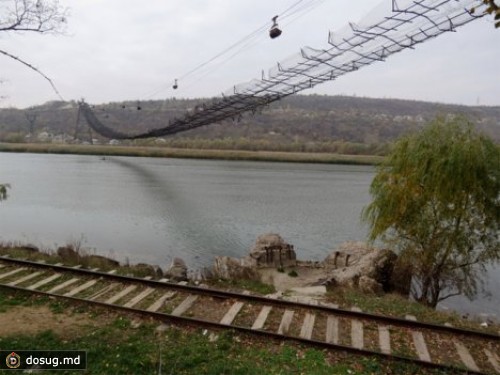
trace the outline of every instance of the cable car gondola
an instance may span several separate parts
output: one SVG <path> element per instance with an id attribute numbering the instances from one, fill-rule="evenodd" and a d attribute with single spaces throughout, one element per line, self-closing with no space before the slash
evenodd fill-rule
<path id="1" fill-rule="evenodd" d="M 271 39 L 274 39 L 278 37 L 282 34 L 282 32 L 278 27 L 278 25 L 276 21 L 278 17 L 279 16 L 276 16 L 272 18 L 273 24 L 270 29 L 269 34 Z"/>

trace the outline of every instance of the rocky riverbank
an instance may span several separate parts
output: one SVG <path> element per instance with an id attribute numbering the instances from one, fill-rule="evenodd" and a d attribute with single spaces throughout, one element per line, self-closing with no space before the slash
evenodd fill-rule
<path id="1" fill-rule="evenodd" d="M 165 270 L 156 265 L 139 264 L 135 265 L 126 264 L 122 266 L 118 261 L 98 255 L 88 254 L 84 249 L 73 246 L 61 246 L 53 253 L 43 253 L 33 246 L 16 246 L 23 256 L 36 257 L 46 261 L 52 256 L 69 264 L 77 264 L 89 268 L 99 268 L 103 270 L 120 267 L 121 271 L 132 275 L 161 277 L 174 281 L 189 281 L 200 283 L 212 280 L 252 280 L 272 285 L 277 291 L 282 293 L 299 288 L 314 288 L 315 293 L 320 290 L 324 291 L 336 287 L 346 287 L 377 295 L 395 291 L 404 294 L 408 292 L 409 280 L 402 284 L 395 276 L 396 254 L 389 250 L 371 247 L 361 242 L 348 242 L 335 249 L 321 262 L 305 260 L 298 260 L 293 245 L 288 243 L 278 234 L 269 233 L 259 236 L 247 256 L 240 258 L 221 256 L 214 257 L 213 266 L 191 271 L 181 258 L 175 258 Z"/>
<path id="2" fill-rule="evenodd" d="M 212 267 L 203 271 L 200 277 L 215 278 L 226 280 L 239 279 L 248 279 L 257 280 L 274 286 L 278 293 L 292 293 L 318 295 L 324 294 L 327 290 L 336 287 L 345 287 L 357 289 L 364 293 L 379 295 L 389 292 L 396 292 L 407 295 L 409 288 L 409 277 L 403 280 L 399 275 L 396 265 L 397 255 L 390 250 L 371 247 L 361 242 L 347 242 L 335 249 L 322 261 L 298 260 L 292 244 L 287 243 L 279 234 L 266 234 L 259 237 L 247 256 L 242 258 L 216 257 Z"/>
<path id="3" fill-rule="evenodd" d="M 57 251 L 39 251 L 36 247 L 7 244 L 0 245 L 0 255 L 48 263 L 62 263 L 68 266 L 75 266 L 107 272 L 112 271 L 122 275 L 158 279 L 166 279 L 171 282 L 180 282 L 246 293 L 252 293 L 307 303 L 334 304 L 346 309 L 356 306 L 367 312 L 391 316 L 403 317 L 409 314 L 416 316 L 420 320 L 440 324 L 447 322 L 456 326 L 485 329 L 497 332 L 498 328 L 493 324 L 495 320 L 486 315 L 470 316 L 470 320 L 465 320 L 457 314 L 450 311 L 446 313 L 434 310 L 409 300 L 407 294 L 409 285 L 408 274 L 397 268 L 397 256 L 390 251 L 383 249 L 376 249 L 359 242 L 348 242 L 333 251 L 322 261 L 316 262 L 297 259 L 293 246 L 285 241 L 278 234 L 267 234 L 259 237 L 247 256 L 242 258 L 216 257 L 212 266 L 201 270 L 190 270 L 181 259 L 176 259 L 166 268 L 144 264 L 121 264 L 114 260 L 99 255 L 89 254 L 83 249 L 73 246 L 60 247 Z"/>

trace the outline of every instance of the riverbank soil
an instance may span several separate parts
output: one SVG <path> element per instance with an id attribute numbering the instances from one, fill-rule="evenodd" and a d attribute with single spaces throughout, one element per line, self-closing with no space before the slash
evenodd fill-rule
<path id="1" fill-rule="evenodd" d="M 60 336 L 69 338 L 83 329 L 105 324 L 104 320 L 94 321 L 91 316 L 84 314 L 71 315 L 67 314 L 56 314 L 46 305 L 40 306 L 16 306 L 4 312 L 0 312 L 0 337 L 22 335 L 35 335 L 45 331 L 51 331 Z"/>

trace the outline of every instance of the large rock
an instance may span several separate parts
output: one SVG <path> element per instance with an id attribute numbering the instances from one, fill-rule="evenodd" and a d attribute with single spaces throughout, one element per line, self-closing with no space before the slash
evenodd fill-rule
<path id="1" fill-rule="evenodd" d="M 390 250 L 373 248 L 362 242 L 347 242 L 342 245 L 331 253 L 327 257 L 323 262 L 327 275 L 327 279 L 330 284 L 354 287 L 379 294 L 382 290 L 387 292 L 391 290 L 391 281 L 394 265 L 397 259 L 397 255 Z"/>
<path id="2" fill-rule="evenodd" d="M 226 280 L 247 279 L 258 280 L 259 276 L 248 257 L 240 259 L 224 256 L 217 256 L 214 261 L 212 272 L 213 277 Z"/>
<path id="3" fill-rule="evenodd" d="M 254 260 L 255 266 L 260 267 L 285 267 L 296 266 L 296 254 L 293 248 L 293 245 L 287 244 L 279 234 L 265 234 L 258 237 L 255 245 L 250 252 L 250 258 Z"/>
<path id="4" fill-rule="evenodd" d="M 174 258 L 170 266 L 166 272 L 165 273 L 166 276 L 176 281 L 183 281 L 187 280 L 187 267 L 184 261 L 180 258 Z"/>

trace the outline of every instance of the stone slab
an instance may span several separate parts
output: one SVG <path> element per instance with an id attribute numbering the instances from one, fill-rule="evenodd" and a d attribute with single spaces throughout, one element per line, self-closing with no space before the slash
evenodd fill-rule
<path id="1" fill-rule="evenodd" d="M 420 332 L 413 331 L 412 334 L 413 341 L 417 352 L 418 357 L 423 361 L 431 362 L 431 358 L 427 348 L 423 334 Z"/>
<path id="2" fill-rule="evenodd" d="M 150 287 L 149 287 L 145 289 L 140 293 L 125 304 L 124 307 L 126 307 L 130 308 L 136 305 L 137 304 L 149 295 L 155 291 L 155 289 Z"/>
<path id="3" fill-rule="evenodd" d="M 363 349 L 364 345 L 364 336 L 363 323 L 357 319 L 353 319 L 351 322 L 351 343 L 354 348 L 359 349 Z M 360 309 L 356 307 L 352 307 L 350 311 L 361 312 L 361 309 Z"/>
<path id="4" fill-rule="evenodd" d="M 38 276 L 44 272 L 40 271 L 39 272 L 35 272 L 27 275 L 21 278 L 11 282 L 6 285 L 13 286 L 14 286 L 22 283 L 32 279 Z"/>
<path id="5" fill-rule="evenodd" d="M 165 301 L 171 298 L 176 295 L 176 292 L 167 292 L 161 297 L 157 300 L 150 306 L 147 308 L 147 312 L 148 311 L 156 312 L 157 311 L 164 305 Z"/>
<path id="6" fill-rule="evenodd" d="M 464 365 L 470 370 L 476 372 L 480 372 L 480 371 L 469 351 L 464 344 L 457 340 L 453 340 L 453 342 L 461 360 Z"/>
<path id="7" fill-rule="evenodd" d="M 77 278 L 73 278 L 55 286 L 47 292 L 50 293 L 54 293 L 67 287 L 75 283 L 81 279 Z"/>
<path id="8" fill-rule="evenodd" d="M 382 326 L 378 326 L 379 338 L 379 344 L 381 352 L 385 354 L 391 354 L 390 336 L 390 332 L 387 326 L 380 325 Z"/>
<path id="9" fill-rule="evenodd" d="M 0 279 L 2 279 L 10 276 L 20 272 L 26 270 L 26 268 L 18 268 L 0 275 Z"/>
<path id="10" fill-rule="evenodd" d="M 54 274 L 31 285 L 27 287 L 27 289 L 32 290 L 39 288 L 55 280 L 61 276 L 61 274 Z"/>
<path id="11" fill-rule="evenodd" d="M 488 359 L 488 360 L 495 370 L 496 372 L 500 374 L 500 360 L 496 353 L 494 353 L 487 349 L 484 349 L 484 351 Z"/>
<path id="12" fill-rule="evenodd" d="M 312 337 L 313 330 L 315 321 L 315 315 L 310 313 L 306 313 L 300 333 L 300 337 L 305 339 L 309 339 L 309 341 Z"/>
<path id="13" fill-rule="evenodd" d="M 91 287 L 97 283 L 99 281 L 97 280 L 89 280 L 89 281 L 83 284 L 64 294 L 64 296 L 70 297 L 75 295 Z"/>
<path id="14" fill-rule="evenodd" d="M 108 285 L 102 289 L 93 294 L 92 296 L 87 299 L 91 300 L 96 300 L 115 288 L 119 285 L 121 285 L 118 283 L 113 283 L 109 285 Z"/>
<path id="15" fill-rule="evenodd" d="M 181 304 L 176 307 L 172 313 L 172 315 L 176 316 L 180 316 L 190 308 L 194 303 L 197 300 L 198 296 L 196 295 L 189 295 Z"/>
<path id="16" fill-rule="evenodd" d="M 337 317 L 330 315 L 327 317 L 326 338 L 326 342 L 329 343 L 338 344 L 339 340 L 339 321 Z"/>
<path id="17" fill-rule="evenodd" d="M 117 301 L 133 291 L 138 287 L 135 285 L 131 285 L 129 286 L 118 293 L 114 295 L 104 302 L 107 304 L 113 304 Z"/>
<path id="18" fill-rule="evenodd" d="M 230 325 L 233 321 L 243 306 L 245 304 L 242 302 L 235 302 L 221 320 L 220 323 L 226 325 Z"/>
<path id="19" fill-rule="evenodd" d="M 257 330 L 262 329 L 272 308 L 271 306 L 264 306 L 257 317 L 252 326 L 252 329 Z"/>
<path id="20" fill-rule="evenodd" d="M 278 334 L 286 334 L 288 331 L 290 327 L 294 315 L 294 311 L 290 310 L 286 310 L 283 315 L 278 331 Z"/>
<path id="21" fill-rule="evenodd" d="M 423 335 L 422 332 L 416 331 L 412 331 L 412 337 L 417 354 L 420 360 L 424 361 L 431 362 L 431 358 Z M 413 321 L 417 321 L 416 317 L 412 315 L 406 315 L 405 319 Z"/>

